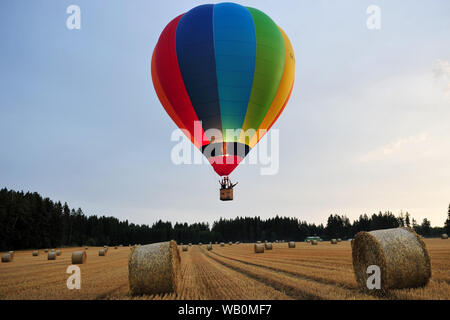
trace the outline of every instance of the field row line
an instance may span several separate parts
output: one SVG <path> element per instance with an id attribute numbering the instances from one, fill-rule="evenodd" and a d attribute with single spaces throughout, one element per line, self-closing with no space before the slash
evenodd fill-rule
<path id="1" fill-rule="evenodd" d="M 315 300 L 321 299 L 321 297 L 317 295 L 312 295 L 301 291 L 296 288 L 279 281 L 268 278 L 258 274 L 259 273 L 249 271 L 249 269 L 245 269 L 241 267 L 228 263 L 210 255 L 203 252 L 203 249 L 201 249 L 203 254 L 216 262 L 221 264 L 250 278 L 260 282 L 265 285 L 269 286 L 278 291 L 294 299 Z"/>
<path id="2" fill-rule="evenodd" d="M 201 249 L 202 253 L 214 260 L 222 264 L 251 278 L 261 282 L 295 299 L 306 299 L 310 300 L 325 299 L 336 299 L 374 298 L 363 294 L 358 291 L 345 289 L 332 284 L 322 283 L 313 279 L 310 279 L 271 268 L 238 260 L 223 256 L 214 252 L 210 254 Z M 232 261 L 223 261 L 226 259 Z"/>
<path id="3" fill-rule="evenodd" d="M 360 292 L 355 287 L 332 280 L 324 279 L 320 277 L 314 277 L 297 272 L 278 268 L 276 267 L 268 266 L 263 264 L 251 262 L 244 260 L 238 259 L 231 257 L 222 255 L 216 252 L 213 252 L 215 255 L 238 262 L 249 265 L 266 269 L 298 278 L 305 280 L 313 281 L 324 284 L 336 286 L 345 289 Z"/>

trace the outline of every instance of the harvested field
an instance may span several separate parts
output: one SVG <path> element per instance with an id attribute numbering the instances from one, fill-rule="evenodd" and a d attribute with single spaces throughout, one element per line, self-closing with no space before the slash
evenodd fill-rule
<path id="1" fill-rule="evenodd" d="M 98 257 L 99 247 L 86 251 L 88 257 L 85 264 L 79 265 L 81 272 L 81 290 L 69 290 L 66 286 L 67 277 L 66 270 L 71 263 L 71 253 L 85 248 L 66 248 L 56 261 L 48 261 L 45 254 L 33 257 L 32 250 L 15 252 L 14 261 L 0 264 L 0 299 L 255 299 L 259 300 L 272 299 L 381 299 L 360 291 L 353 270 L 350 242 L 344 241 L 338 245 L 324 242 L 317 246 L 312 246 L 308 243 L 296 243 L 296 248 L 290 248 L 284 243 L 273 243 L 273 249 L 257 255 L 254 254 L 254 244 L 241 244 L 237 246 L 217 246 L 210 252 L 205 247 L 193 246 L 186 252 L 181 252 L 181 270 L 182 278 L 177 293 L 158 295 L 133 297 L 129 294 L 128 273 L 128 257 L 131 251 L 126 247 L 121 247 L 108 253 L 105 257 Z M 425 288 L 392 290 L 384 299 L 450 299 L 450 242 L 439 239 L 425 239 L 431 260 L 432 276 L 430 283 Z"/>

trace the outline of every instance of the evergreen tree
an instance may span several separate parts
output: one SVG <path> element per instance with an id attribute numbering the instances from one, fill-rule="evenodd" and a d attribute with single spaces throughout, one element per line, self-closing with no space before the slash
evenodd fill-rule
<path id="1" fill-rule="evenodd" d="M 447 219 L 445 223 L 445 230 L 447 234 L 450 234 L 450 203 L 448 209 L 448 214 Z"/>
<path id="2" fill-rule="evenodd" d="M 404 227 L 405 225 L 405 219 L 403 215 L 403 212 L 401 211 L 399 216 L 398 218 L 398 222 L 400 227 Z"/>
<path id="3" fill-rule="evenodd" d="M 431 232 L 431 226 L 430 221 L 426 218 L 424 218 L 422 223 L 421 226 L 421 234 L 424 236 L 430 236 Z"/>
<path id="4" fill-rule="evenodd" d="M 411 227 L 410 218 L 410 216 L 408 212 L 406 212 L 405 217 L 405 223 L 407 227 Z"/>

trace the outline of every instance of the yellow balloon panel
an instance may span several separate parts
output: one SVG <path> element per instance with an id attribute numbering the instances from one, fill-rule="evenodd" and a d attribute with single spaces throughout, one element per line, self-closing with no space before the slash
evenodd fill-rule
<path id="1" fill-rule="evenodd" d="M 242 131 L 239 142 L 246 144 L 253 148 L 271 127 L 280 115 L 286 105 L 291 93 L 295 76 L 295 57 L 291 42 L 284 31 L 280 28 L 279 28 L 284 40 L 285 47 L 286 51 L 285 55 L 285 65 L 281 81 L 273 101 L 264 119 L 255 134 L 249 134 L 246 136 Z"/>

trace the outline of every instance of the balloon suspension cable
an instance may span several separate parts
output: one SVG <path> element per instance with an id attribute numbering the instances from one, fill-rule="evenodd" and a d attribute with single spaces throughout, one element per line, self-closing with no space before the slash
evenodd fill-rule
<path id="1" fill-rule="evenodd" d="M 219 182 L 221 186 L 221 190 L 229 189 L 233 189 L 238 183 L 238 182 L 233 184 L 229 176 L 226 176 L 221 180 Z"/>

